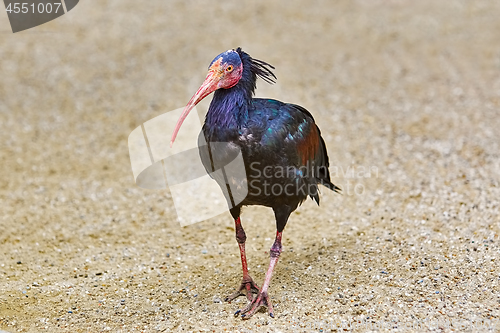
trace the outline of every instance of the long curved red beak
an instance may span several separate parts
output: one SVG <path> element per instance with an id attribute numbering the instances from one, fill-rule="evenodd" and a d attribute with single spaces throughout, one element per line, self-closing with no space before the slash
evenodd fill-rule
<path id="1" fill-rule="evenodd" d="M 210 70 L 205 80 L 198 90 L 193 96 L 185 107 L 181 116 L 177 122 L 173 133 L 171 139 L 170 147 L 172 147 L 177 135 L 180 128 L 183 122 L 191 110 L 203 99 L 208 95 L 217 89 L 218 84 L 220 80 L 220 76 L 218 75 L 218 71 Z"/>

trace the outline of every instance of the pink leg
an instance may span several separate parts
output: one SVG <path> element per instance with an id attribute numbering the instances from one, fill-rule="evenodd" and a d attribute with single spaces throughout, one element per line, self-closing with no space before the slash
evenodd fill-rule
<path id="1" fill-rule="evenodd" d="M 235 220 L 236 238 L 239 246 L 242 265 L 243 276 L 241 285 L 237 291 L 227 297 L 226 297 L 225 301 L 230 301 L 242 295 L 246 295 L 248 300 L 251 301 L 253 298 L 251 293 L 259 293 L 259 287 L 255 283 L 248 273 L 248 269 L 246 257 L 245 248 L 246 235 L 243 228 L 241 224 L 240 218 L 239 217 Z"/>
<path id="2" fill-rule="evenodd" d="M 268 295 L 268 290 L 270 283 L 271 278 L 275 267 L 278 261 L 282 249 L 281 240 L 282 236 L 282 232 L 277 232 L 274 244 L 273 245 L 270 250 L 270 262 L 269 267 L 266 274 L 264 283 L 261 289 L 256 298 L 243 309 L 236 312 L 235 315 L 241 314 L 243 319 L 247 319 L 251 317 L 261 306 L 267 306 L 268 308 L 269 315 L 274 318 L 274 313 L 271 301 Z"/>

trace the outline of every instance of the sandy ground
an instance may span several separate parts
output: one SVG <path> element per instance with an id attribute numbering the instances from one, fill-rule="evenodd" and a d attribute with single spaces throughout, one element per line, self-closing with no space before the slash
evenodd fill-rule
<path id="1" fill-rule="evenodd" d="M 34 29 L 12 35 L 5 11 L 0 22 L 0 330 L 11 332 L 153 332 L 157 331 L 264 332 L 326 332 L 339 329 L 362 331 L 500 331 L 499 259 L 500 177 L 500 4 L 495 1 L 355 1 L 279 2 L 121 1 L 83 1 L 66 16 Z M 184 106 L 204 78 L 208 64 L 217 53 L 237 46 L 276 66 L 277 85 L 259 83 L 257 95 L 301 104 L 313 113 L 327 143 L 334 182 L 344 188 L 344 195 L 324 191 L 320 208 L 309 200 L 292 216 L 284 233 L 284 249 L 270 288 L 277 318 L 271 319 L 263 309 L 247 322 L 232 314 L 246 303 L 243 298 L 230 304 L 220 301 L 239 284 L 241 271 L 233 223 L 228 213 L 204 222 L 180 228 L 169 191 L 144 190 L 134 185 L 126 139 L 132 130 L 154 116 Z M 243 213 L 251 275 L 262 284 L 275 231 L 272 211 L 261 207 L 249 207 Z M 199 107 L 201 116 L 210 100 Z"/>

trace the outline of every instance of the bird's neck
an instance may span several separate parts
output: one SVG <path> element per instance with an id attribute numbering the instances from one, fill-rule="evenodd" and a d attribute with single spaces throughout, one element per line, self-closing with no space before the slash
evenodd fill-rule
<path id="1" fill-rule="evenodd" d="M 252 60 L 247 54 L 241 55 L 242 59 L 243 69 L 242 76 L 236 85 L 228 89 L 219 89 L 215 91 L 214 96 L 209 108 L 206 118 L 204 128 L 205 135 L 208 140 L 231 140 L 241 129 L 246 123 L 248 118 L 248 111 L 252 104 L 252 99 L 256 86 L 256 75 L 252 70 Z"/>
<path id="2" fill-rule="evenodd" d="M 252 92 L 247 91 L 244 86 L 239 83 L 237 85 L 229 89 L 220 89 L 215 92 L 206 117 L 205 124 L 205 130 L 209 137 L 213 137 L 215 135 L 222 139 L 221 133 L 226 132 L 233 132 L 238 131 L 241 125 L 245 123 L 248 115 L 248 109 L 252 101 Z"/>

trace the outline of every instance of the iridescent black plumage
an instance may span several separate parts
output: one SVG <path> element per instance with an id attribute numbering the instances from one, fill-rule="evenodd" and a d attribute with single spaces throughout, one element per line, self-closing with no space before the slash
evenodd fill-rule
<path id="1" fill-rule="evenodd" d="M 235 221 L 236 238 L 240 248 L 243 274 L 243 280 L 238 290 L 226 299 L 231 300 L 244 293 L 250 301 L 247 307 L 235 313 L 249 319 L 263 304 L 268 307 L 269 314 L 273 316 L 273 308 L 267 292 L 273 271 L 281 252 L 281 244 L 282 232 L 291 213 L 309 196 L 319 204 L 318 183 L 334 191 L 339 191 L 338 187 L 331 183 L 328 169 L 329 163 L 325 144 L 311 114 L 303 107 L 270 99 L 253 98 L 258 76 L 268 83 L 274 83 L 276 78 L 272 71 L 274 67 L 264 62 L 254 59 L 239 48 L 224 52 L 213 60 L 209 67 L 209 72 L 205 81 L 190 101 L 177 125 L 172 138 L 172 144 L 186 114 L 202 99 L 215 90 L 200 137 L 200 156 L 205 167 L 218 183 L 225 194 L 232 215 Z M 240 215 L 242 206 L 259 205 L 271 207 L 275 213 L 277 233 L 275 241 L 270 251 L 271 260 L 262 289 L 258 287 L 248 273 L 245 250 L 246 235 L 241 224 Z M 232 173 L 227 170 L 228 166 L 240 152 L 243 159 L 246 173 Z M 252 298 L 252 293 L 258 294 Z"/>
<path id="2" fill-rule="evenodd" d="M 202 133 L 207 142 L 231 142 L 241 150 L 246 167 L 249 193 L 247 197 L 240 205 L 261 205 L 272 207 L 282 204 L 289 205 L 293 210 L 309 195 L 319 203 L 317 184 L 322 184 L 331 190 L 338 191 L 338 187 L 331 183 L 328 170 L 329 162 L 325 144 L 310 112 L 300 106 L 269 99 L 252 98 L 255 92 L 257 76 L 270 83 L 274 83 L 276 78 L 271 70 L 275 68 L 264 62 L 254 59 L 238 47 L 237 52 L 243 64 L 243 75 L 233 88 L 216 90 L 208 111 Z M 217 167 L 223 167 L 223 157 L 220 163 L 213 160 L 218 154 L 212 155 L 212 161 L 206 153 L 201 156 L 208 171 L 214 162 Z M 268 186 L 282 187 L 281 195 L 274 195 L 263 187 Z M 221 156 L 227 156 L 222 151 Z M 275 194 L 280 190 L 274 190 Z"/>

